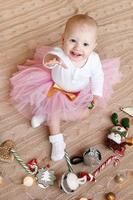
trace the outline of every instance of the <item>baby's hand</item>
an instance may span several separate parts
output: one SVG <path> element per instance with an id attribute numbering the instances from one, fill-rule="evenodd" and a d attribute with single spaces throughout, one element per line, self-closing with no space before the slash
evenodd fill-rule
<path id="1" fill-rule="evenodd" d="M 95 107 L 99 105 L 100 97 L 96 95 L 93 96 L 93 101 L 92 101 L 95 106 Z"/>
<path id="2" fill-rule="evenodd" d="M 45 63 L 45 67 L 48 67 L 50 69 L 55 68 L 53 67 L 57 67 L 55 66 L 60 64 L 60 61 L 59 61 L 55 58 Z"/>
<path id="3" fill-rule="evenodd" d="M 55 67 L 59 65 L 64 68 L 67 68 L 67 66 L 62 62 L 60 58 L 56 59 L 58 58 L 53 58 L 53 59 L 45 63 L 45 66 L 49 68 L 49 69 L 53 69 Z"/>
<path id="4" fill-rule="evenodd" d="M 99 104 L 100 97 L 95 95 L 93 96 L 93 100 L 89 103 L 88 108 L 90 110 L 94 110 L 96 106 L 97 107 Z"/>

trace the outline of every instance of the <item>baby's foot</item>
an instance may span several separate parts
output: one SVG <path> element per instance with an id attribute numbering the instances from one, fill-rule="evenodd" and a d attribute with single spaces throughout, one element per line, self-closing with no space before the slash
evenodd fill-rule
<path id="1" fill-rule="evenodd" d="M 53 144 L 52 143 L 52 148 L 51 159 L 54 161 L 58 161 L 62 159 L 63 159 L 65 153 L 64 152 L 66 145 L 63 141 L 62 143 L 57 142 Z"/>
<path id="2" fill-rule="evenodd" d="M 45 123 L 45 116 L 33 116 L 31 120 L 31 124 L 32 128 L 36 128 L 40 126 L 44 121 Z"/>
<path id="3" fill-rule="evenodd" d="M 52 144 L 52 148 L 51 159 L 54 161 L 58 161 L 62 159 L 63 159 L 65 153 L 64 151 L 66 147 L 66 145 L 63 139 L 63 135 L 61 134 L 57 134 L 59 135 L 54 135 L 49 137 L 49 139 Z"/>

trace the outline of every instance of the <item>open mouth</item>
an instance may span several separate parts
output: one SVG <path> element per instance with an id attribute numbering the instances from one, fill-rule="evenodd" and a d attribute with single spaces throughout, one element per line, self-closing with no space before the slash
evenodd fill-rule
<path id="1" fill-rule="evenodd" d="M 70 55 L 75 58 L 81 57 L 83 55 L 81 53 L 73 51 L 70 51 Z"/>

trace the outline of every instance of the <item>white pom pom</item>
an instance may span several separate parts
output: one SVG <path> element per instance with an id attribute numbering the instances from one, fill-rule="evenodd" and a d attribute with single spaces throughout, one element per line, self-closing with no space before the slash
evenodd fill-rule
<path id="1" fill-rule="evenodd" d="M 31 187 L 33 185 L 34 181 L 33 177 L 29 176 L 26 176 L 23 180 L 23 184 L 28 187 Z"/>
<path id="2" fill-rule="evenodd" d="M 67 178 L 67 183 L 69 187 L 71 190 L 75 190 L 79 187 L 79 183 L 77 175 L 73 173 L 68 173 Z"/>

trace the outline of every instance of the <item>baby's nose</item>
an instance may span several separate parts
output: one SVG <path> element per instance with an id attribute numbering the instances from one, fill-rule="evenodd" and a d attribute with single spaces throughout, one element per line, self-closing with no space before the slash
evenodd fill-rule
<path id="1" fill-rule="evenodd" d="M 75 46 L 75 50 L 80 50 L 81 48 L 80 44 L 78 42 Z"/>

